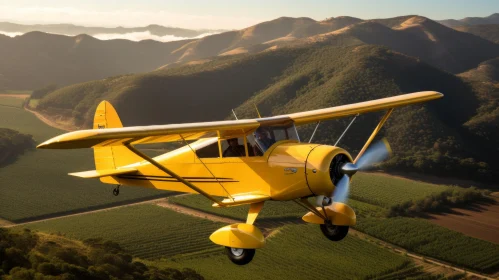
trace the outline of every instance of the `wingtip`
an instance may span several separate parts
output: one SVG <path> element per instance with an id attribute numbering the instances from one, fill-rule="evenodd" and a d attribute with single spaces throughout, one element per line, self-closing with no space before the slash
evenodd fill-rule
<path id="1" fill-rule="evenodd" d="M 48 141 L 46 141 L 42 143 L 37 146 L 36 145 L 36 149 L 47 149 L 49 144 Z"/>

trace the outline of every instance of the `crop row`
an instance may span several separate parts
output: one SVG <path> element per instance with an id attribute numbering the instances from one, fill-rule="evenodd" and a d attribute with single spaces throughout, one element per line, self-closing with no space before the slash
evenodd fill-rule
<path id="1" fill-rule="evenodd" d="M 493 272 L 499 268 L 499 245 L 476 239 L 448 229 L 435 225 L 425 220 L 413 218 L 403 218 L 398 218 L 381 219 L 373 218 L 364 218 L 359 221 L 357 228 L 368 234 L 395 244 L 421 254 L 432 257 L 475 270 L 483 272 Z"/>
<path id="2" fill-rule="evenodd" d="M 218 252 L 211 251 L 187 256 L 179 256 L 165 260 L 156 264 L 181 267 L 193 267 L 208 279 L 215 279 L 223 274 L 225 278 L 250 279 L 322 279 L 366 279 L 392 273 L 396 271 L 403 270 L 412 265 L 405 257 L 397 255 L 356 237 L 350 236 L 339 242 L 332 242 L 326 239 L 315 225 L 288 225 L 280 229 L 276 235 L 268 239 L 265 247 L 258 250 L 253 261 L 243 269 L 233 265 L 228 261 L 222 250 Z"/>
<path id="3" fill-rule="evenodd" d="M 368 203 L 385 207 L 390 207 L 407 201 L 420 199 L 432 194 L 439 193 L 449 188 L 443 185 L 438 185 L 419 182 L 405 179 L 370 173 L 357 173 L 352 180 L 351 198 Z"/>

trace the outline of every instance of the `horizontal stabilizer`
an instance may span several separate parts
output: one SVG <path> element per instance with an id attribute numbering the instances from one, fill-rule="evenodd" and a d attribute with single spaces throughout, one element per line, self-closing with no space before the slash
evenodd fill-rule
<path id="1" fill-rule="evenodd" d="M 224 205 L 228 207 L 255 203 L 268 200 L 270 199 L 270 196 L 265 194 L 251 193 L 247 193 L 245 194 L 240 194 L 232 195 L 233 199 L 229 198 L 225 198 L 222 202 Z M 221 207 L 217 204 L 215 203 L 211 206 L 216 207 Z"/>
<path id="2" fill-rule="evenodd" d="M 69 175 L 84 178 L 98 178 L 107 176 L 111 176 L 123 174 L 133 173 L 137 171 L 137 169 L 133 168 L 124 168 L 120 169 L 114 169 L 96 170 L 86 171 L 74 173 L 69 173 Z"/>

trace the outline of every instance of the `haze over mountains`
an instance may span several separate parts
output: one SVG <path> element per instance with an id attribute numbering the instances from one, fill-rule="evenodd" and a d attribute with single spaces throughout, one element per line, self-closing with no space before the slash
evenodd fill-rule
<path id="1" fill-rule="evenodd" d="M 494 13 L 487 17 L 467 17 L 459 20 L 453 19 L 440 20 L 438 22 L 444 25 L 452 28 L 466 26 L 480 25 L 489 24 L 499 24 L 499 13 Z"/>

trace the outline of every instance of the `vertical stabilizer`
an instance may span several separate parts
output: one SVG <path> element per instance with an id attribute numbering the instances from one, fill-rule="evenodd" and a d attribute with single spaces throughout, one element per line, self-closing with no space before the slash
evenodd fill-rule
<path id="1" fill-rule="evenodd" d="M 94 155 L 96 170 L 107 170 L 116 169 L 119 167 L 126 165 L 143 160 L 131 152 L 124 146 L 115 146 L 111 147 L 94 147 Z M 107 101 L 102 101 L 97 108 L 94 117 L 93 129 L 118 128 L 123 127 L 120 119 L 114 107 Z"/>

